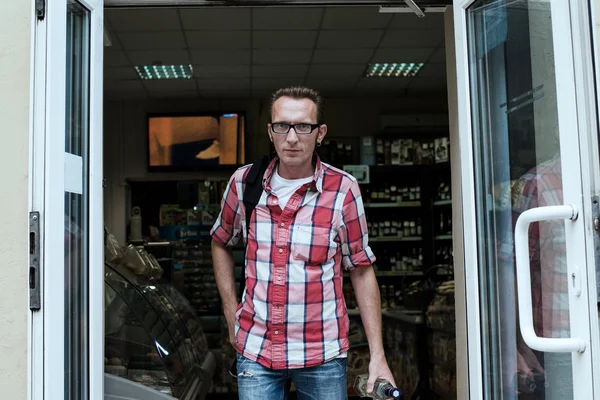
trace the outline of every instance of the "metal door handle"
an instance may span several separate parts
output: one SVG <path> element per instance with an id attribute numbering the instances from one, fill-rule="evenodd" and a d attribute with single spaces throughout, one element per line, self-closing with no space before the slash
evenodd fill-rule
<path id="1" fill-rule="evenodd" d="M 568 219 L 573 221 L 577 219 L 577 211 L 575 207 L 570 205 L 560 205 L 535 208 L 525 211 L 518 218 L 515 229 L 515 242 L 517 285 L 519 316 L 519 323 L 522 336 L 526 344 L 531 348 L 539 351 L 550 352 L 584 352 L 586 347 L 585 341 L 580 337 L 562 338 L 546 338 L 537 336 L 534 329 L 533 321 L 529 250 L 529 227 L 531 223 L 548 220 Z M 566 275 L 564 279 L 570 279 Z"/>

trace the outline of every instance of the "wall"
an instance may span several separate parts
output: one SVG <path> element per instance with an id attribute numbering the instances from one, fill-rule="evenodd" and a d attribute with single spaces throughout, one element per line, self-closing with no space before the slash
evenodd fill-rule
<path id="1" fill-rule="evenodd" d="M 107 185 L 105 189 L 105 223 L 121 243 L 125 243 L 125 231 L 128 214 L 126 210 L 127 196 L 126 184 L 127 180 L 150 180 L 201 179 L 207 175 L 197 173 L 177 174 L 147 173 L 146 145 L 146 117 L 147 113 L 207 111 L 245 112 L 247 117 L 247 151 L 246 160 L 250 162 L 259 155 L 269 153 L 269 142 L 265 127 L 269 119 L 267 102 L 255 99 L 249 100 L 201 100 L 193 101 L 189 100 L 105 102 L 104 138 L 105 142 L 105 176 Z M 325 118 L 329 129 L 328 137 L 350 137 L 372 135 L 376 133 L 380 115 L 385 114 L 401 114 L 406 115 L 425 114 L 446 115 L 448 106 L 446 94 L 430 97 L 398 98 L 331 98 L 325 100 Z M 224 179 L 229 174 L 223 174 Z"/>
<path id="2" fill-rule="evenodd" d="M 30 29 L 32 6 L 32 1 L 0 1 L 0 92 L 4 98 L 0 100 L 0 119 L 2 123 L 0 137 L 5 145 L 0 147 L 0 171 L 4 171 L 0 192 L 0 226 L 4 229 L 0 230 L 0 300 L 2 319 L 0 323 L 0 352 L 2 359 L 0 366 L 0 389 L 1 397 L 7 399 L 27 399 L 28 322 L 27 257 L 28 217 L 29 125 L 30 63 Z"/>

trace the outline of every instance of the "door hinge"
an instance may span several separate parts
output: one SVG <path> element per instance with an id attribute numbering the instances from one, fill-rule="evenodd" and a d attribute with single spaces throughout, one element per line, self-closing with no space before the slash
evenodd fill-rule
<path id="1" fill-rule="evenodd" d="M 594 247 L 595 263 L 596 274 L 597 296 L 597 301 L 600 305 L 600 198 L 597 196 L 592 196 L 592 210 L 594 242 L 593 243 Z"/>
<path id="2" fill-rule="evenodd" d="M 42 20 L 45 18 L 45 14 L 46 8 L 45 0 L 36 0 L 35 3 L 36 13 L 38 20 Z"/>
<path id="3" fill-rule="evenodd" d="M 29 269 L 28 273 L 29 277 L 29 298 L 30 310 L 35 311 L 40 310 L 41 306 L 40 274 L 41 274 L 40 266 L 41 262 L 40 257 L 40 217 L 39 212 L 30 212 L 29 247 Z"/>

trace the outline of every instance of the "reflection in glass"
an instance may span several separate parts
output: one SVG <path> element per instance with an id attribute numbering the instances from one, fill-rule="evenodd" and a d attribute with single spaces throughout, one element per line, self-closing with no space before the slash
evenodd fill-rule
<path id="1" fill-rule="evenodd" d="M 66 91 L 65 152 L 82 158 L 82 193 L 65 193 L 65 351 L 65 399 L 81 400 L 89 398 L 89 318 L 88 307 L 89 303 L 88 238 L 89 225 L 88 216 L 89 194 L 88 190 L 89 136 L 89 46 L 90 35 L 89 11 L 75 1 L 68 1 L 67 9 L 66 66 Z"/>
<path id="2" fill-rule="evenodd" d="M 571 355 L 543 353 L 531 350 L 523 341 L 519 333 L 514 258 L 514 229 L 517 218 L 523 211 L 537 207 L 562 204 L 562 188 L 555 77 L 550 1 L 499 1 L 481 0 L 474 3 L 468 13 L 469 55 L 471 86 L 476 183 L 476 213 L 479 235 L 478 242 L 484 376 L 484 399 L 572 399 Z M 530 230 L 530 261 L 533 301 L 534 326 L 538 335 L 548 337 L 565 337 L 569 335 L 569 321 L 565 249 L 564 220 L 533 224 Z"/>

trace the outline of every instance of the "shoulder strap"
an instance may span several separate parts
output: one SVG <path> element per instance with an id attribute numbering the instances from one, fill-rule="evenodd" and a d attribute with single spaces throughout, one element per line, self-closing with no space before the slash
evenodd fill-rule
<path id="1" fill-rule="evenodd" d="M 245 185 L 243 197 L 243 202 L 245 207 L 246 223 L 246 234 L 248 231 L 252 213 L 255 207 L 259 201 L 263 191 L 262 181 L 267 167 L 269 163 L 269 158 L 266 156 L 262 156 L 255 161 L 245 179 Z"/>
<path id="2" fill-rule="evenodd" d="M 256 159 L 245 178 L 245 186 L 243 194 L 243 201 L 245 209 L 246 221 L 246 237 L 247 237 L 252 214 L 256 205 L 259 201 L 263 191 L 262 181 L 266 170 L 270 162 L 269 157 L 263 156 Z M 242 275 L 240 281 L 239 295 L 241 299 L 245 285 L 245 266 L 242 270 Z"/>

